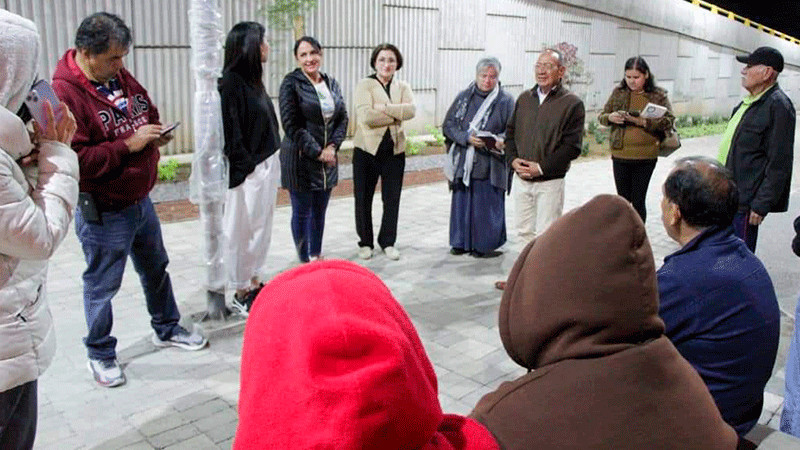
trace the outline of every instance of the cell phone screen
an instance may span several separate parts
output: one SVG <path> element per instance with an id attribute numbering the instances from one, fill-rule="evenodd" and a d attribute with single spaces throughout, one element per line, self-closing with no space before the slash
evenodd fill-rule
<path id="1" fill-rule="evenodd" d="M 167 125 L 163 126 L 163 127 L 160 133 L 162 137 L 163 136 L 171 132 L 175 129 L 180 125 L 180 121 Z"/>
<path id="2" fill-rule="evenodd" d="M 45 102 L 49 102 L 57 119 L 58 115 L 57 107 L 60 102 L 49 83 L 44 80 L 39 80 L 31 89 L 25 99 L 25 103 L 34 119 L 44 127 L 47 123 L 47 119 L 45 107 Z"/>

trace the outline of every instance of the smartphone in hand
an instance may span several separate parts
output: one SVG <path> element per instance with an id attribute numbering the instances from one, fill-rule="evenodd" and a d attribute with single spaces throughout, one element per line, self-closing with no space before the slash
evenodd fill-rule
<path id="1" fill-rule="evenodd" d="M 168 134 L 178 127 L 181 123 L 182 122 L 178 121 L 167 125 L 163 125 L 160 134 L 162 136 L 164 136 Z"/>
<path id="2" fill-rule="evenodd" d="M 60 115 L 58 108 L 60 101 L 47 81 L 40 80 L 34 84 L 32 88 L 28 93 L 24 101 L 33 118 L 43 127 L 47 125 L 47 119 L 45 103 L 50 103 L 56 119 L 58 119 Z"/>

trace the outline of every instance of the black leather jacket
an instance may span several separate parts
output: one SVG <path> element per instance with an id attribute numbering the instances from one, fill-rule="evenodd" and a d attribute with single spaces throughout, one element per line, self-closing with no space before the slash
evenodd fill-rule
<path id="1" fill-rule="evenodd" d="M 281 119 L 285 135 L 281 145 L 280 153 L 282 186 L 291 191 L 326 190 L 333 188 L 338 183 L 338 173 L 337 166 L 329 166 L 318 160 L 323 148 L 332 143 L 337 152 L 346 135 L 348 120 L 345 103 L 339 86 L 334 78 L 321 74 L 335 100 L 335 112 L 326 127 L 316 89 L 299 68 L 286 75 L 280 87 L 279 99 Z"/>
<path id="2" fill-rule="evenodd" d="M 734 134 L 725 167 L 731 170 L 739 191 L 739 211 L 751 210 L 762 216 L 770 212 L 785 212 L 788 208 L 793 161 L 793 151 L 796 117 L 795 110 L 790 100 L 776 83 L 746 110 Z M 741 107 L 741 102 L 733 111 Z"/>

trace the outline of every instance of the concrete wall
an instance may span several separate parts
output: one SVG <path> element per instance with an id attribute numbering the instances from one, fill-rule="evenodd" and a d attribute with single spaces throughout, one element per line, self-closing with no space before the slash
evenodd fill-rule
<path id="1" fill-rule="evenodd" d="M 372 46 L 385 41 L 396 43 L 404 53 L 405 67 L 397 74 L 413 86 L 419 114 L 410 126 L 418 133 L 426 133 L 425 125 L 440 124 L 454 96 L 474 78 L 474 64 L 484 55 L 496 55 L 504 65 L 500 81 L 514 96 L 533 85 L 533 65 L 543 46 L 565 41 L 577 46 L 579 56 L 593 75 L 593 83 L 574 87 L 584 98 L 589 111 L 601 109 L 615 83 L 622 78 L 624 60 L 640 53 L 648 62 L 659 84 L 667 89 L 677 114 L 727 115 L 743 94 L 739 73 L 742 66 L 733 57 L 765 44 L 781 49 L 788 64 L 779 81 L 795 103 L 800 97 L 800 47 L 680 0 L 319 0 L 319 6 L 307 16 L 306 33 L 318 37 L 325 48 L 323 69 L 338 79 L 350 104 L 357 80 L 369 74 L 368 60 Z M 105 10 L 121 15 L 134 32 L 134 46 L 126 62 L 129 68 L 148 89 L 166 121 L 181 120 L 187 125 L 192 121 L 193 75 L 191 71 L 187 13 L 191 0 L 0 0 L 0 6 L 34 20 L 39 25 L 44 47 L 39 74 L 50 75 L 59 56 L 70 47 L 79 21 L 90 12 Z M 269 91 L 276 98 L 282 76 L 294 67 L 291 34 L 287 31 L 269 30 L 272 52 L 264 77 Z M 263 20 L 258 11 L 260 0 L 220 0 L 225 31 L 240 20 Z M 192 126 L 179 127 L 176 140 L 163 150 L 166 154 L 191 152 Z"/>

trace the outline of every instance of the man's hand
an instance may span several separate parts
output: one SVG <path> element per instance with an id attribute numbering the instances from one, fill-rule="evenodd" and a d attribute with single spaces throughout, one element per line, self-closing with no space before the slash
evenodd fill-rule
<path id="1" fill-rule="evenodd" d="M 174 136 L 172 133 L 168 133 L 164 135 L 162 135 L 154 141 L 152 142 L 158 147 L 160 147 L 165 145 L 173 140 Z"/>
<path id="2" fill-rule="evenodd" d="M 542 175 L 541 171 L 536 163 L 519 158 L 515 158 L 512 162 L 512 167 L 517 174 L 523 179 L 527 180 L 531 180 Z"/>
<path id="3" fill-rule="evenodd" d="M 749 222 L 750 225 L 757 226 L 761 224 L 764 218 L 764 217 L 760 215 L 753 211 L 750 211 Z"/>
<path id="4" fill-rule="evenodd" d="M 151 124 L 141 126 L 135 132 L 135 133 L 124 141 L 131 153 L 142 151 L 149 143 L 160 138 L 161 125 Z"/>
<path id="5" fill-rule="evenodd" d="M 485 147 L 485 143 L 480 139 L 471 134 L 470 134 L 468 138 L 468 142 L 473 146 L 477 148 L 481 148 Z"/>

